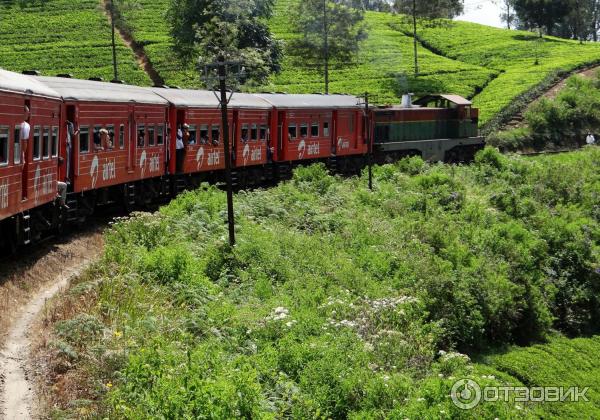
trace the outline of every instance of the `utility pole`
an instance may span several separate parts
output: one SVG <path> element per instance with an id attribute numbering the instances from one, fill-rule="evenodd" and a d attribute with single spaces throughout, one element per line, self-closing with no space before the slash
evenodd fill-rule
<path id="1" fill-rule="evenodd" d="M 415 75 L 416 76 L 418 76 L 419 71 L 418 64 L 418 58 L 417 51 L 418 47 L 417 38 L 417 11 L 416 0 L 413 0 L 413 37 L 414 53 Z"/>
<path id="2" fill-rule="evenodd" d="M 228 220 L 229 240 L 230 246 L 234 246 L 236 242 L 235 237 L 235 225 L 233 199 L 233 190 L 231 174 L 231 157 L 229 143 L 228 108 L 227 85 L 226 87 L 227 77 L 227 69 L 224 57 L 222 55 L 218 57 L 218 73 L 220 93 L 220 101 L 222 118 L 223 136 L 225 160 L 225 173 L 227 188 L 227 200 Z"/>
<path id="3" fill-rule="evenodd" d="M 110 15 L 111 19 L 112 39 L 112 51 L 113 61 L 114 81 L 118 80 L 117 58 L 116 54 L 115 31 L 115 27 L 114 4 L 114 0 L 110 0 Z"/>
<path id="4" fill-rule="evenodd" d="M 228 220 L 229 242 L 230 246 L 234 246 L 236 242 L 235 235 L 235 226 L 233 196 L 232 167 L 229 130 L 228 115 L 228 104 L 231 99 L 234 89 L 228 94 L 227 88 L 228 74 L 228 66 L 237 66 L 238 70 L 234 71 L 237 84 L 242 77 L 245 70 L 242 66 L 240 62 L 226 61 L 222 52 L 212 64 L 203 64 L 204 68 L 204 82 L 208 89 L 212 90 L 220 104 L 222 125 L 222 136 L 224 144 L 225 166 L 225 177 L 227 193 L 227 204 Z"/>
<path id="5" fill-rule="evenodd" d="M 367 158 L 368 162 L 368 170 L 369 188 L 372 192 L 373 188 L 372 163 L 373 159 L 372 158 L 373 149 L 372 144 L 371 131 L 369 111 L 369 95 L 367 91 L 365 94 L 365 114 L 366 142 L 368 146 Z"/>
<path id="6" fill-rule="evenodd" d="M 329 95 L 329 49 L 328 28 L 329 30 L 327 3 L 328 0 L 323 0 L 324 28 L 324 45 L 325 61 L 324 65 L 325 75 L 325 93 Z"/>

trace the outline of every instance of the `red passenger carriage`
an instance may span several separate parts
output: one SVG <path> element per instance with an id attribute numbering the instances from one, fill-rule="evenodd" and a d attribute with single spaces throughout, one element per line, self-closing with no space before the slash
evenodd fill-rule
<path id="1" fill-rule="evenodd" d="M 59 130 L 61 103 L 59 95 L 50 88 L 27 76 L 0 70 L 0 228 L 2 235 L 26 243 L 30 242 L 31 225 L 51 225 L 51 221 L 55 216 L 53 204 L 57 193 L 57 178 L 59 138 Z M 29 119 L 30 131 L 28 140 L 21 141 L 20 127 L 25 119 Z"/>
<path id="2" fill-rule="evenodd" d="M 182 168 L 176 168 L 175 160 L 172 160 L 170 167 L 171 172 L 189 176 L 195 174 L 197 180 L 213 178 L 225 168 L 225 160 L 222 130 L 222 116 L 219 102 L 214 93 L 209 91 L 166 89 L 157 88 L 153 91 L 171 103 L 170 118 L 170 126 L 181 130 L 186 125 L 189 133 L 186 142 Z M 230 146 L 233 166 L 239 170 L 262 166 L 268 163 L 268 151 L 270 143 L 270 132 L 269 128 L 271 105 L 255 96 L 241 93 L 234 93 L 229 104 L 228 115 L 230 131 Z M 177 130 L 173 128 L 170 138 L 170 153 L 175 156 Z"/>
<path id="3" fill-rule="evenodd" d="M 271 131 L 277 134 L 275 160 L 279 162 L 298 162 L 364 155 L 367 149 L 363 133 L 363 113 L 356 97 L 343 95 L 298 95 L 276 94 L 261 94 L 257 96 L 270 103 L 273 107 L 271 123 Z"/>
<path id="4" fill-rule="evenodd" d="M 72 123 L 76 134 L 73 139 L 69 162 L 61 167 L 61 178 L 69 181 L 71 196 L 77 198 L 77 202 L 69 204 L 78 205 L 82 211 L 89 213 L 98 204 L 104 204 L 114 201 L 125 200 L 126 204 L 133 204 L 136 189 L 143 191 L 142 197 L 150 198 L 166 193 L 170 186 L 166 179 L 160 178 L 165 175 L 167 166 L 167 119 L 168 103 L 149 89 L 119 84 L 54 77 L 39 77 L 38 80 L 58 92 L 64 100 L 64 110 L 61 125 L 61 155 L 67 157 L 68 122 Z"/>

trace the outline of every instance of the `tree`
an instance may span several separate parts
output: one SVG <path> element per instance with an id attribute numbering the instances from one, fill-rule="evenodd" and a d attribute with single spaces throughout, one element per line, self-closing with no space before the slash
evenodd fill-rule
<path id="1" fill-rule="evenodd" d="M 515 11 L 522 25 L 528 29 L 538 29 L 541 38 L 545 30 L 548 35 L 552 35 L 555 28 L 569 13 L 571 4 L 571 0 L 514 0 L 514 5 Z"/>
<path id="2" fill-rule="evenodd" d="M 514 0 L 503 0 L 502 3 L 504 10 L 500 17 L 501 17 L 502 21 L 506 23 L 508 31 L 513 28 L 517 26 L 512 24 L 517 20 L 517 17 L 514 10 L 513 4 Z"/>
<path id="3" fill-rule="evenodd" d="M 418 0 L 395 0 L 394 8 L 398 13 L 402 13 L 410 17 L 412 21 L 413 35 L 414 57 L 415 76 L 418 76 L 419 71 L 418 62 L 418 39 L 417 26 L 419 22 L 431 23 L 438 19 L 442 18 L 451 19 L 461 14 L 463 10 L 463 0 L 431 0 L 426 1 Z"/>
<path id="4" fill-rule="evenodd" d="M 581 42 L 588 40 L 596 41 L 598 32 L 598 18 L 600 10 L 600 0 L 570 0 L 570 12 L 558 23 L 554 33 L 561 37 L 577 39 Z"/>
<path id="5" fill-rule="evenodd" d="M 200 64 L 214 62 L 218 56 L 224 56 L 226 60 L 240 61 L 246 67 L 247 83 L 263 83 L 271 73 L 279 71 L 282 54 L 281 44 L 273 38 L 264 20 L 271 16 L 274 0 L 172 0 L 167 15 L 171 25 L 171 32 L 174 42 L 173 50 L 182 62 L 189 63 L 199 60 Z"/>
<path id="6" fill-rule="evenodd" d="M 293 15 L 296 30 L 301 33 L 300 37 L 293 40 L 289 43 L 289 48 L 294 50 L 294 55 L 302 58 L 304 64 L 315 64 L 324 71 L 325 87 L 325 92 L 329 94 L 329 75 L 330 65 L 332 61 L 343 64 L 349 62 L 358 52 L 360 44 L 367 36 L 366 27 L 364 23 L 364 11 L 360 8 L 352 7 L 353 1 L 335 0 L 304 0 L 298 3 Z"/>

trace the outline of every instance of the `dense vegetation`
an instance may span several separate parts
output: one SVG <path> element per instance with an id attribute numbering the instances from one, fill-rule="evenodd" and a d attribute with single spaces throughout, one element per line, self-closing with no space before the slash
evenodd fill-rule
<path id="1" fill-rule="evenodd" d="M 489 356 L 477 365 L 456 350 L 473 355 L 511 344 L 527 344 L 550 337 L 557 330 L 569 335 L 597 332 L 600 319 L 600 206 L 600 150 L 592 148 L 576 153 L 533 160 L 503 156 L 489 148 L 479 154 L 473 166 L 428 165 L 416 157 L 375 169 L 375 191 L 367 190 L 365 177 L 342 180 L 329 176 L 321 165 L 296 170 L 293 180 L 266 191 L 242 192 L 236 198 L 238 245 L 232 250 L 226 245 L 225 194 L 211 187 L 185 194 L 156 214 L 139 214 L 115 224 L 107 233 L 104 259 L 71 292 L 63 308 L 82 308 L 56 325 L 56 338 L 49 344 L 55 353 L 54 370 L 87 379 L 72 410 L 90 410 L 115 418 L 165 417 L 181 418 L 214 417 L 376 418 L 384 415 L 396 418 L 503 418 L 534 417 L 576 408 L 515 405 L 501 402 L 483 404 L 468 413 L 454 407 L 447 394 L 458 377 L 473 376 L 482 384 L 520 383 L 548 385 L 545 380 L 561 380 L 560 384 L 589 379 L 596 384 L 597 362 L 590 354 L 600 348 L 598 340 L 567 342 L 557 338 L 544 351 L 537 347 Z M 538 353 L 571 346 L 587 351 L 581 358 L 580 373 L 562 377 L 554 370 L 560 359 L 540 358 Z M 583 407 L 591 414 L 599 415 L 597 404 Z"/>
<path id="2" fill-rule="evenodd" d="M 21 1 L 0 1 L 0 67 L 19 72 L 26 70 L 40 70 L 43 75 L 52 76 L 61 73 L 72 73 L 76 78 L 102 77 L 106 80 L 112 80 L 113 74 L 110 24 L 97 0 L 78 0 L 76 6 L 72 0 L 47 0 L 39 1 L 21 0 Z M 119 77 L 130 83 L 145 85 L 150 84 L 150 79 L 139 67 L 131 50 L 120 42 L 117 51 L 119 66 Z"/>

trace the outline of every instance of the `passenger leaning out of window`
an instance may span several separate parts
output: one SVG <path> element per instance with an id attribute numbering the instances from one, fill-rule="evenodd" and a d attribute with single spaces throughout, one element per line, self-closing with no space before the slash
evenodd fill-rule
<path id="1" fill-rule="evenodd" d="M 103 128 L 99 131 L 100 141 L 100 149 L 103 150 L 103 148 L 111 149 L 112 147 L 112 142 L 110 138 L 109 132 L 107 129 Z"/>
<path id="2" fill-rule="evenodd" d="M 184 160 L 185 154 L 184 131 L 187 124 L 183 126 L 180 124 L 177 130 L 176 137 L 176 172 L 180 174 L 183 170 Z"/>
<path id="3" fill-rule="evenodd" d="M 26 105 L 24 108 L 24 119 L 20 126 L 20 132 L 21 150 L 22 156 L 21 161 L 24 165 L 26 163 L 26 159 L 28 146 L 28 141 L 30 137 L 30 110 Z"/>

